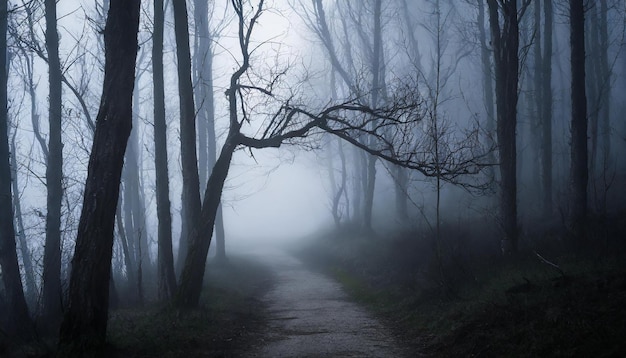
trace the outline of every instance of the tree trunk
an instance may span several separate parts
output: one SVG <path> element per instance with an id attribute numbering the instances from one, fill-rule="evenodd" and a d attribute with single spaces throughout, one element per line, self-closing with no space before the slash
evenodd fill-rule
<path id="1" fill-rule="evenodd" d="M 44 253 L 43 280 L 43 316 L 44 322 L 50 332 L 56 332 L 60 323 L 62 313 L 61 272 L 61 209 L 63 192 L 62 181 L 62 172 L 63 160 L 61 134 L 62 89 L 60 61 L 58 51 L 59 41 L 57 32 L 56 7 L 56 0 L 45 0 L 46 22 L 46 46 L 48 55 L 49 75 L 49 134 L 48 155 L 46 171 L 47 199 L 46 232 L 46 239 Z"/>
<path id="2" fill-rule="evenodd" d="M 542 112 L 541 116 L 542 120 L 542 161 L 541 159 L 542 169 L 543 209 L 544 217 L 551 217 L 552 213 L 552 176 L 552 111 L 553 99 L 552 88 L 552 55 L 553 47 L 552 43 L 553 25 L 553 16 L 552 1 L 545 0 L 544 3 L 544 40 L 542 64 L 542 104 L 541 108 Z"/>
<path id="3" fill-rule="evenodd" d="M 135 66 L 138 45 L 137 36 L 138 31 L 140 0 L 111 0 L 104 34 L 105 50 L 105 68 L 102 97 L 96 123 L 93 145 L 88 167 L 88 174 L 84 191 L 84 198 L 72 266 L 69 294 L 69 305 L 61 327 L 59 347 L 59 356 L 81 357 L 88 354 L 91 349 L 102 347 L 105 342 L 108 313 L 109 285 L 112 253 L 114 222 L 125 150 L 132 125 L 132 98 L 135 79 Z"/>
<path id="4" fill-rule="evenodd" d="M 571 161 L 570 166 L 571 202 L 569 216 L 569 226 L 578 241 L 585 239 L 585 227 L 587 212 L 587 184 L 588 178 L 587 129 L 587 102 L 585 88 L 585 69 L 584 0 L 570 0 L 570 20 L 571 72 L 572 76 L 571 89 L 572 116 L 571 121 Z"/>
<path id="5" fill-rule="evenodd" d="M 200 297 L 205 269 L 206 260 L 217 213 L 225 181 L 227 177 L 233 153 L 237 145 L 238 130 L 231 127 L 229 134 L 208 180 L 204 197 L 205 198 L 200 217 L 200 225 L 192 228 L 190 245 L 181 277 L 180 285 L 176 295 L 174 304 L 180 308 L 192 308 L 197 307 Z"/>
<path id="6" fill-rule="evenodd" d="M 492 41 L 494 51 L 496 78 L 496 97 L 497 117 L 496 124 L 500 164 L 501 184 L 501 206 L 504 231 L 504 237 L 501 242 L 502 251 L 506 254 L 517 252 L 518 240 L 517 215 L 517 172 L 516 135 L 519 63 L 518 55 L 519 39 L 519 26 L 516 0 L 508 0 L 502 1 L 488 0 Z M 502 12 L 503 22 L 502 27 L 500 26 L 499 8 Z"/>
<path id="7" fill-rule="evenodd" d="M 9 163 L 10 151 L 9 153 L 8 134 L 7 89 L 8 75 L 7 56 L 2 55 L 0 59 L 0 265 L 6 298 L 6 314 L 9 325 L 6 329 L 9 336 L 26 340 L 34 337 L 34 327 L 30 318 L 23 290 L 16 251 L 13 209 L 11 190 L 11 171 Z M 0 54 L 7 54 L 7 43 L 6 39 L 7 27 L 7 1 L 0 1 Z"/>
<path id="8" fill-rule="evenodd" d="M 585 76 L 586 96 L 589 100 L 588 105 L 588 123 L 589 135 L 588 151 L 589 162 L 588 164 L 589 170 L 592 174 L 592 184 L 595 184 L 593 174 L 596 173 L 597 165 L 598 135 L 598 124 L 600 108 L 602 107 L 602 87 L 599 63 L 598 57 L 600 56 L 597 6 L 591 6 L 586 11 L 588 15 L 585 19 L 585 25 L 584 36 L 586 37 L 585 44 L 589 53 L 596 54 L 585 61 Z M 595 194 L 595 190 L 591 192 Z"/>
<path id="9" fill-rule="evenodd" d="M 373 77 L 372 84 L 371 105 L 373 109 L 377 108 L 379 100 L 381 88 L 381 75 L 384 67 L 381 60 L 382 56 L 382 25 L 381 20 L 382 4 L 382 0 L 376 0 L 374 4 L 374 11 L 373 48 L 371 62 L 371 68 Z M 366 230 L 372 230 L 372 215 L 376 176 L 376 156 L 367 154 L 367 182 L 365 194 L 364 217 L 364 226 Z"/>
<path id="10" fill-rule="evenodd" d="M 216 152 L 217 146 L 215 130 L 215 114 L 213 94 L 214 90 L 213 81 L 213 52 L 211 44 L 212 38 L 209 26 L 209 12 L 207 0 L 195 0 L 194 15 L 196 30 L 196 39 L 197 47 L 195 57 L 197 79 L 196 92 L 198 111 L 199 152 L 200 174 L 204 176 L 200 178 L 201 191 L 206 189 L 207 178 L 216 162 Z M 226 260 L 225 239 L 225 233 L 221 204 L 216 215 L 215 230 L 216 260 Z"/>
<path id="11" fill-rule="evenodd" d="M 603 166 L 605 168 L 611 164 L 611 129 L 610 124 L 611 102 L 612 93 L 611 70 L 609 63 L 608 51 L 609 47 L 608 22 L 608 9 L 607 0 L 600 0 L 599 39 L 600 37 L 600 65 L 603 88 L 603 105 L 600 114 L 600 131 L 602 143 L 603 162 L 605 162 Z"/>
<path id="12" fill-rule="evenodd" d="M 185 1 L 174 1 L 173 5 L 178 64 L 178 86 L 180 102 L 180 132 L 183 185 L 182 203 L 184 215 L 183 224 L 187 226 L 184 231 L 187 233 L 186 237 L 181 235 L 179 250 L 179 261 L 186 257 L 190 242 L 189 238 L 192 232 L 197 229 L 198 221 L 201 208 L 201 202 L 199 188 L 199 180 L 196 149 L 196 139 L 195 110 L 191 77 L 191 64 L 187 9 Z"/>
<path id="13" fill-rule="evenodd" d="M 135 287 L 137 281 L 135 268 L 137 267 L 135 263 L 134 255 L 130 251 L 128 243 L 128 239 L 124 228 L 121 211 L 122 204 L 120 200 L 117 205 L 116 216 L 116 220 L 118 235 L 122 248 L 122 252 L 124 260 L 124 264 L 126 269 L 126 275 L 127 279 L 128 287 Z M 132 298 L 134 305 L 136 297 L 134 294 Z"/>
<path id="14" fill-rule="evenodd" d="M 484 3 L 482 0 L 478 2 L 478 18 L 477 18 L 479 33 L 479 37 L 481 48 L 481 60 L 483 80 L 483 95 L 486 114 L 485 128 L 487 135 L 487 143 L 490 147 L 493 143 L 493 139 L 495 134 L 495 128 L 494 97 L 493 87 L 492 68 L 491 53 L 487 43 L 487 34 L 485 30 L 485 12 Z M 490 166 L 487 170 L 490 180 L 495 180 L 495 170 Z M 496 161 L 494 154 L 489 152 L 488 162 L 495 163 Z"/>
<path id="15" fill-rule="evenodd" d="M 14 195 L 13 202 L 15 211 L 14 212 L 18 231 L 16 235 L 19 244 L 19 248 L 23 263 L 26 288 L 25 295 L 28 302 L 31 308 L 36 304 L 38 297 L 38 291 L 35 276 L 32 257 L 25 234 L 25 230 L 22 215 L 21 202 L 19 192 L 18 170 L 17 172 L 18 165 L 15 154 L 17 153 L 16 142 L 15 144 L 17 131 L 14 131 L 11 142 L 11 153 L 14 154 L 10 156 L 12 175 L 12 187 Z"/>
<path id="16" fill-rule="evenodd" d="M 158 293 L 161 301 L 172 297 L 176 289 L 176 280 L 173 261 L 171 209 L 169 195 L 169 184 L 167 142 L 167 129 L 165 115 L 165 97 L 163 61 L 164 5 L 163 0 L 154 0 L 154 27 L 152 56 L 154 96 L 154 130 L 155 152 L 156 192 L 157 215 L 158 221 Z"/>

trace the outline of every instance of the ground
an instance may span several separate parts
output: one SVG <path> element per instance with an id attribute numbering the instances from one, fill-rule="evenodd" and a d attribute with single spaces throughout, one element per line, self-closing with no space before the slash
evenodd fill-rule
<path id="1" fill-rule="evenodd" d="M 460 252 L 446 251 L 440 265 L 428 241 L 410 234 L 387 237 L 340 232 L 317 236 L 306 245 L 287 250 L 263 249 L 241 255 L 233 254 L 227 263 L 209 263 L 201 308 L 181 313 L 164 306 L 151 305 L 141 308 L 116 309 L 111 311 L 108 338 L 110 346 L 102 357 L 372 357 L 538 357 L 625 357 L 626 352 L 626 256 L 622 246 L 609 243 L 600 251 L 554 254 L 560 250 L 526 250 L 514 257 L 474 256 L 466 249 Z M 44 343 L 0 353 L 12 357 L 42 357 L 49 353 Z"/>
<path id="2" fill-rule="evenodd" d="M 268 309 L 267 316 L 267 326 L 264 331 L 263 341 L 257 342 L 256 347 L 247 357 L 398 357 L 408 356 L 406 352 L 391 334 L 390 330 L 379 322 L 372 314 L 353 302 L 347 295 L 338 282 L 323 274 L 305 267 L 299 259 L 281 250 L 266 251 L 261 257 L 264 263 L 268 264 L 275 273 L 276 281 L 272 288 L 263 298 Z"/>
<path id="3" fill-rule="evenodd" d="M 473 256 L 466 250 L 464 255 L 452 254 L 439 266 L 431 248 L 416 236 L 404 234 L 396 237 L 386 237 L 330 234 L 300 252 L 312 267 L 318 267 L 340 282 L 352 298 L 369 309 L 415 354 L 436 357 L 622 357 L 626 356 L 626 259 L 622 245 L 613 242 L 601 250 L 557 254 L 544 246 L 550 260 L 533 250 L 522 250 L 516 257 Z"/>

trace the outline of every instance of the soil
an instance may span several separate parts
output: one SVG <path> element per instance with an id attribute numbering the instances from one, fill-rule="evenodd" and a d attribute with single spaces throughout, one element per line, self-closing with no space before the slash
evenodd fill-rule
<path id="1" fill-rule="evenodd" d="M 407 355 L 388 329 L 363 308 L 352 301 L 338 282 L 318 272 L 313 272 L 298 259 L 282 251 L 265 252 L 260 258 L 262 262 L 270 266 L 276 278 L 273 288 L 261 299 L 267 307 L 267 324 L 262 340 L 246 357 L 402 357 Z"/>

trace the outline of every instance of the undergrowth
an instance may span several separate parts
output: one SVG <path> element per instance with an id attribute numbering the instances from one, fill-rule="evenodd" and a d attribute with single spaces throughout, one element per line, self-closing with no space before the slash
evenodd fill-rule
<path id="1" fill-rule="evenodd" d="M 311 265 L 324 270 L 338 280 L 355 300 L 365 305 L 386 322 L 403 342 L 412 347 L 416 353 L 439 357 L 468 357 L 475 356 L 498 357 L 603 357 L 626 356 L 626 255 L 621 245 L 614 245 L 612 250 L 594 250 L 579 252 L 526 248 L 516 256 L 504 258 L 483 247 L 473 251 L 465 247 L 461 252 L 447 251 L 442 274 L 432 255 L 432 245 L 418 233 L 406 233 L 393 237 L 368 237 L 335 232 L 301 250 L 300 255 Z M 539 258 L 538 251 L 550 253 Z"/>
<path id="2" fill-rule="evenodd" d="M 228 264 L 210 265 L 207 271 L 207 276 L 200 307 L 194 310 L 182 312 L 166 306 L 149 306 L 144 308 L 120 309 L 110 313 L 108 332 L 108 340 L 112 346 L 111 355 L 122 357 L 221 357 L 236 356 L 238 352 L 244 351 L 260 332 L 265 318 L 262 306 L 258 299 L 269 284 L 271 274 L 268 269 L 250 261 L 231 258 Z"/>

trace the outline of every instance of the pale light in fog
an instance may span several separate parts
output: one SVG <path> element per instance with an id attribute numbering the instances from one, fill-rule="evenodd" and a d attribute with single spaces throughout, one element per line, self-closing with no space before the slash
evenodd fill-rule
<path id="1" fill-rule="evenodd" d="M 243 152 L 238 152 L 236 156 L 236 165 L 232 168 L 227 185 L 233 188 L 224 192 L 224 215 L 227 240 L 236 246 L 240 243 L 249 242 L 260 243 L 281 242 L 297 240 L 314 232 L 321 227 L 333 223 L 327 201 L 328 196 L 323 185 L 325 178 L 319 168 L 312 153 L 298 153 L 292 161 L 281 153 L 289 149 L 268 149 L 254 154 L 258 164 Z"/>

